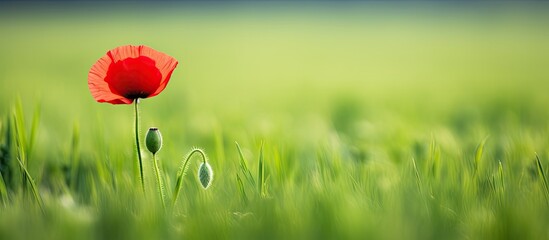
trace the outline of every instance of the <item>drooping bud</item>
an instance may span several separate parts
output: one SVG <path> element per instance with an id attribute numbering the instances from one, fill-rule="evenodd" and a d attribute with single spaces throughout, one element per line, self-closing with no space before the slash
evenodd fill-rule
<path id="1" fill-rule="evenodd" d="M 210 185 L 213 178 L 213 172 L 211 166 L 206 162 L 202 162 L 199 167 L 198 174 L 199 180 L 204 189 L 207 189 Z"/>
<path id="2" fill-rule="evenodd" d="M 145 140 L 147 149 L 152 153 L 155 154 L 161 149 L 162 145 L 162 137 L 160 131 L 157 129 L 159 128 L 151 127 L 148 131 L 146 135 L 146 139 Z"/>

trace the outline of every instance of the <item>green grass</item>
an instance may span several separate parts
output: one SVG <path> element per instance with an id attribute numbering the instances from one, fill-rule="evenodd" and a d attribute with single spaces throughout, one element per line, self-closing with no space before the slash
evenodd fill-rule
<path id="1" fill-rule="evenodd" d="M 347 239 L 549 239 L 549 193 L 546 173 L 549 162 L 549 67 L 548 7 L 544 5 L 435 5 L 403 4 L 373 4 L 313 5 L 303 4 L 242 5 L 218 7 L 196 4 L 126 8 L 121 4 L 109 10 L 96 6 L 87 11 L 76 8 L 25 9 L 11 6 L 0 11 L 0 220 L 0 239 Z M 163 135 L 163 148 L 157 155 L 166 193 L 166 212 L 158 195 L 151 154 L 143 151 L 145 194 L 136 178 L 133 106 L 95 103 L 87 88 L 87 74 L 92 64 L 108 50 L 123 44 L 146 44 L 181 61 L 164 93 L 140 102 L 141 140 L 149 127 L 158 127 Z M 214 172 L 213 183 L 204 191 L 197 177 L 201 159 L 195 155 L 184 167 L 186 155 L 195 148 L 203 149 Z M 181 189 L 174 205 L 175 189 Z"/>

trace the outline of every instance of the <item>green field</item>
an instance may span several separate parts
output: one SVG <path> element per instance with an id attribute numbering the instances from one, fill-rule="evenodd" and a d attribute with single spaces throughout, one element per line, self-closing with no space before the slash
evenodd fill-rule
<path id="1" fill-rule="evenodd" d="M 472 239 L 549 239 L 549 12 L 549 4 L 418 4 L 404 3 L 382 4 L 335 3 L 311 4 L 175 4 L 132 6 L 88 3 L 84 6 L 36 5 L 0 5 L 0 171 L 0 239 Z M 91 66 L 109 50 L 125 44 L 146 45 L 175 57 L 179 62 L 166 89 L 158 96 L 141 101 L 141 139 L 149 127 L 159 127 L 165 142 L 158 156 L 166 185 L 167 203 L 171 203 L 178 170 L 186 154 L 195 147 L 205 150 L 214 173 L 212 185 L 204 191 L 197 178 L 199 158 L 191 160 L 176 206 L 162 210 L 150 155 L 143 146 L 146 192 L 141 191 L 135 169 L 133 106 L 96 103 L 88 90 L 87 76 Z M 261 158 L 264 177 L 258 176 Z M 25 178 L 25 168 L 36 188 Z M 241 146 L 241 159 L 236 142 Z"/>

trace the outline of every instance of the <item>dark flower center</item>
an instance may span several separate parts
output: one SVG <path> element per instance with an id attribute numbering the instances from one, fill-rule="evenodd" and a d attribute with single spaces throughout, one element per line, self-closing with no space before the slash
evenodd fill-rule
<path id="1" fill-rule="evenodd" d="M 163 75 L 155 65 L 155 61 L 147 57 L 141 56 L 137 58 L 129 58 L 113 63 L 109 67 L 105 80 L 108 84 L 111 91 L 114 93 L 129 99 L 146 98 L 157 90 L 160 84 Z"/>

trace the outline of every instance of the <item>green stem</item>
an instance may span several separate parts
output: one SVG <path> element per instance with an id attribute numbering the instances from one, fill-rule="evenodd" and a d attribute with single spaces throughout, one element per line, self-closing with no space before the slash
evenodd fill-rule
<path id="1" fill-rule="evenodd" d="M 156 176 L 157 179 L 158 189 L 164 210 L 166 210 L 165 201 L 165 192 L 161 174 L 160 169 L 158 165 L 158 160 L 157 162 L 156 154 L 153 154 L 153 160 Z"/>
<path id="2" fill-rule="evenodd" d="M 135 99 L 134 102 L 135 102 L 134 106 L 135 116 L 135 129 L 136 149 L 139 167 L 140 174 L 139 177 L 140 180 L 143 193 L 145 193 L 145 189 L 144 178 L 142 160 L 141 152 L 140 148 L 139 131 L 139 109 L 138 107 L 139 99 Z"/>
<path id="3" fill-rule="evenodd" d="M 174 208 L 177 202 L 178 196 L 182 186 L 182 181 L 185 174 L 188 163 L 191 158 L 195 153 L 199 153 L 201 156 L 203 163 L 206 163 L 207 159 L 205 153 L 200 149 L 193 149 L 187 156 L 184 161 L 183 164 L 179 170 L 177 176 L 177 181 L 176 186 L 173 197 L 173 201 L 172 205 Z"/>

